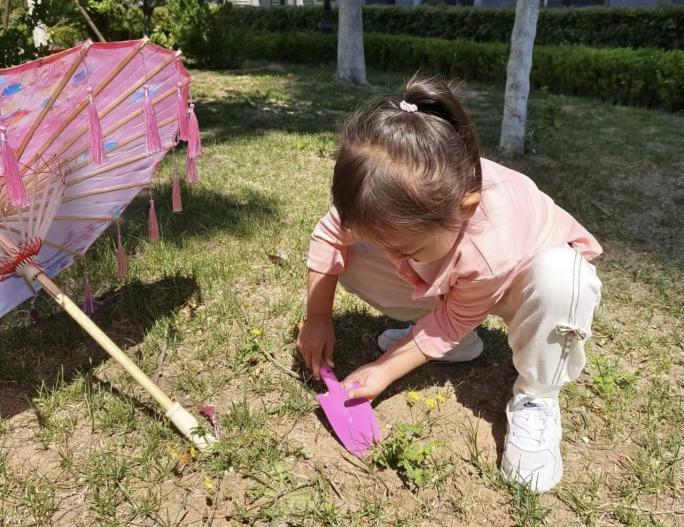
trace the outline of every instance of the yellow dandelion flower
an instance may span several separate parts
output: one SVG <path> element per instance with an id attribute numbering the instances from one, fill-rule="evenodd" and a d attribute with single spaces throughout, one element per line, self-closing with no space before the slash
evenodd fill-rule
<path id="1" fill-rule="evenodd" d="M 409 391 L 406 396 L 408 404 L 412 406 L 422 399 L 419 393 L 415 391 Z"/>
<path id="2" fill-rule="evenodd" d="M 435 396 L 435 400 L 439 403 L 442 404 L 446 402 L 446 399 L 444 395 L 440 394 L 439 394 Z"/>
<path id="3" fill-rule="evenodd" d="M 424 401 L 425 405 L 430 409 L 434 409 L 437 405 L 436 400 L 433 398 L 426 398 Z"/>
<path id="4" fill-rule="evenodd" d="M 197 452 L 194 446 L 190 448 L 190 454 L 193 459 L 196 458 Z"/>
<path id="5" fill-rule="evenodd" d="M 172 460 L 173 459 L 178 459 L 179 455 L 178 451 L 175 448 L 171 447 L 169 449 L 169 454 Z"/>
<path id="6" fill-rule="evenodd" d="M 213 480 L 209 477 L 205 475 L 203 479 L 203 484 L 207 490 L 211 491 L 214 490 L 214 485 Z"/>
<path id="7" fill-rule="evenodd" d="M 252 328 L 251 330 L 250 328 L 250 332 L 254 337 L 258 337 L 262 335 L 263 333 L 262 329 L 258 328 Z"/>

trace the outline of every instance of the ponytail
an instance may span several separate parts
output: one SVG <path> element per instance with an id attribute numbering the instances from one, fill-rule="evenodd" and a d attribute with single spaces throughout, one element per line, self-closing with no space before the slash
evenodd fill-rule
<path id="1" fill-rule="evenodd" d="M 451 124 L 455 132 L 461 139 L 466 147 L 467 153 L 474 165 L 478 179 L 481 179 L 480 154 L 478 141 L 473 124 L 455 95 L 455 89 L 437 77 L 421 77 L 415 73 L 406 84 L 404 99 L 408 103 L 416 105 L 419 112 L 434 115 L 446 121 Z"/>

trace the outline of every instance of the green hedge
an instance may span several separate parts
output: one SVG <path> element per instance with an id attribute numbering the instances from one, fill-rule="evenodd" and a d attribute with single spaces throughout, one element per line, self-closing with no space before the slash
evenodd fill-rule
<path id="1" fill-rule="evenodd" d="M 534 85 L 558 93 L 592 97 L 620 104 L 652 106 L 675 111 L 684 109 L 684 51 L 666 51 L 651 49 L 603 49 L 572 45 L 568 46 L 535 46 L 531 78 Z M 501 43 L 483 43 L 371 33 L 367 33 L 364 38 L 367 65 L 380 69 L 411 72 L 420 69 L 427 72 L 441 73 L 453 78 L 487 82 L 504 82 L 509 51 L 509 46 Z M 240 57 L 306 63 L 334 63 L 336 56 L 336 36 L 312 32 L 292 33 L 254 32 L 232 34 L 232 39 L 223 39 L 224 45 L 236 48 Z M 234 56 L 226 58 L 227 62 L 222 63 L 220 54 L 212 54 L 208 61 L 195 54 L 202 64 L 217 68 L 235 66 Z"/>
<path id="2" fill-rule="evenodd" d="M 684 49 L 684 8 L 678 7 L 654 9 L 629 9 L 594 7 L 590 8 L 545 9 L 540 12 L 536 44 L 545 45 L 579 44 L 602 47 L 650 47 L 664 49 Z M 363 8 L 364 31 L 453 39 L 467 39 L 482 42 L 509 42 L 514 20 L 514 10 L 502 9 L 459 7 L 407 7 L 370 5 Z M 273 32 L 296 31 L 317 31 L 321 20 L 322 7 L 313 7 L 290 6 L 271 9 L 252 7 L 241 7 L 234 12 L 234 23 L 238 28 Z M 333 9 L 333 18 L 336 26 L 337 11 Z"/>

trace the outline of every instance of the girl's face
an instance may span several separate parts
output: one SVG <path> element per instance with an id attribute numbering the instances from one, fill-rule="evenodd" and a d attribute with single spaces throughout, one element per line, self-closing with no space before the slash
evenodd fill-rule
<path id="1" fill-rule="evenodd" d="M 381 247 L 394 259 L 412 259 L 419 262 L 430 263 L 439 260 L 448 254 L 459 239 L 465 227 L 467 219 L 473 215 L 481 200 L 481 191 L 468 193 L 461 202 L 461 208 L 459 215 L 461 222 L 461 228 L 454 228 L 450 229 L 437 227 L 432 230 L 418 233 L 412 232 L 387 230 L 382 236 L 372 233 L 367 233 L 362 230 L 357 230 L 356 234 L 362 239 Z"/>
<path id="2" fill-rule="evenodd" d="M 389 232 L 380 239 L 376 236 L 370 237 L 361 235 L 361 237 L 382 248 L 394 259 L 412 259 L 416 261 L 428 263 L 436 261 L 442 258 L 449 252 L 456 242 L 460 234 L 458 231 L 443 229 L 434 229 L 436 230 L 422 233 L 411 233 Z"/>

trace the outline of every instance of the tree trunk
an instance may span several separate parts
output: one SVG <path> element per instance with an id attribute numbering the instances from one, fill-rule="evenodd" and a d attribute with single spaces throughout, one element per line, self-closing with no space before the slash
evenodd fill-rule
<path id="1" fill-rule="evenodd" d="M 337 78 L 342 81 L 360 84 L 366 84 L 365 60 L 364 56 L 362 10 L 364 0 L 339 0 L 338 4 L 339 8 L 338 14 L 339 18 L 338 33 L 337 66 Z"/>
<path id="2" fill-rule="evenodd" d="M 332 19 L 331 4 L 331 0 L 324 0 L 324 5 L 322 18 L 321 22 L 320 27 L 322 33 L 332 33 L 334 29 Z"/>
<path id="3" fill-rule="evenodd" d="M 49 38 L 47 33 L 47 29 L 45 25 L 42 21 L 38 20 L 34 28 L 32 33 L 34 45 L 37 49 L 43 48 L 48 46 L 49 42 Z M 27 10 L 30 16 L 33 12 L 34 8 L 37 3 L 40 3 L 36 0 L 27 0 Z"/>
<path id="4" fill-rule="evenodd" d="M 499 148 L 506 155 L 513 156 L 523 154 L 525 149 L 525 127 L 527 115 L 527 104 L 530 85 L 530 74 L 532 63 L 533 47 L 539 10 L 539 0 L 517 0 L 514 26 L 511 39 L 511 47 L 507 70 L 507 75 L 503 118 Z"/>
<path id="5" fill-rule="evenodd" d="M 3 31 L 5 34 L 8 30 L 9 26 L 9 20 L 11 8 L 11 0 L 5 0 L 4 4 L 3 23 Z"/>
<path id="6" fill-rule="evenodd" d="M 143 18 L 144 28 L 144 35 L 149 37 L 151 29 L 151 19 L 154 10 L 156 6 L 156 2 L 153 0 L 143 0 L 142 3 Z"/>

